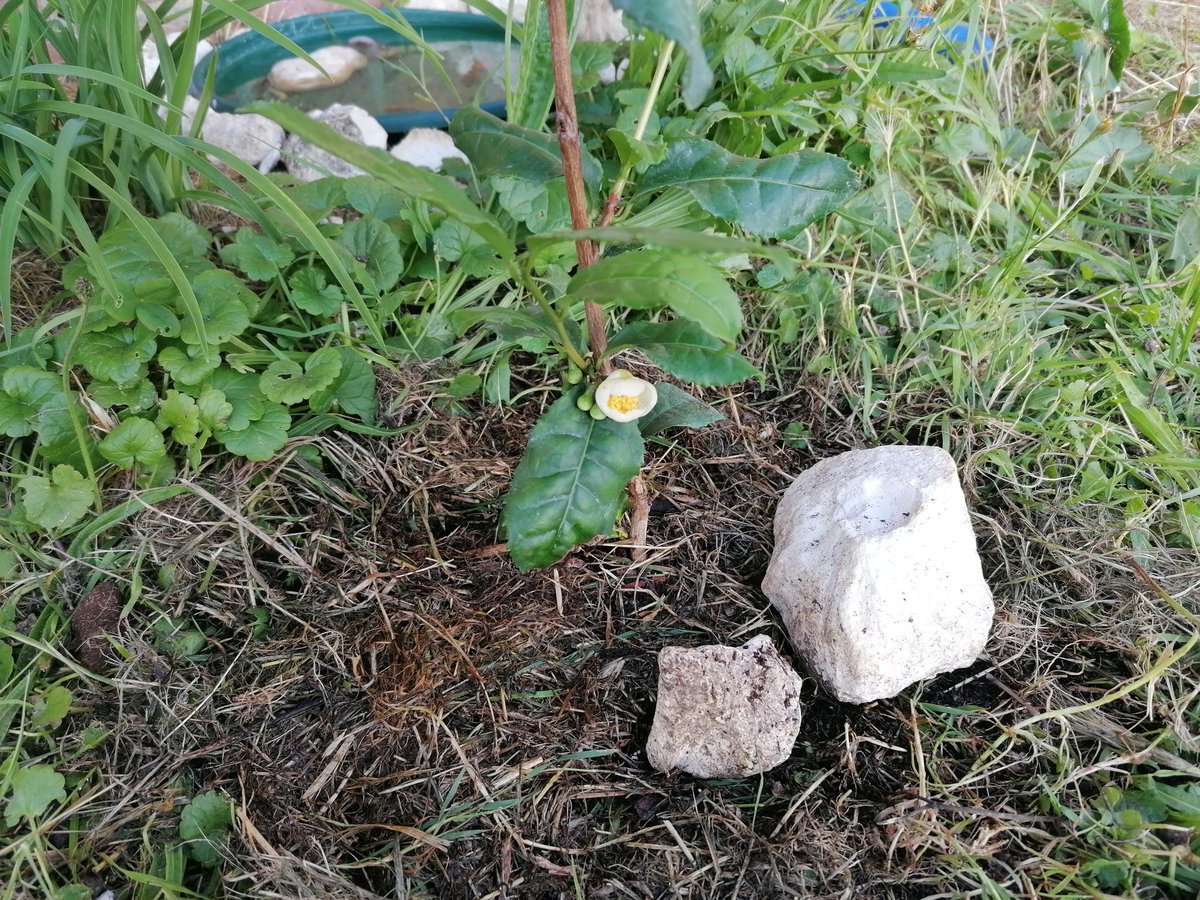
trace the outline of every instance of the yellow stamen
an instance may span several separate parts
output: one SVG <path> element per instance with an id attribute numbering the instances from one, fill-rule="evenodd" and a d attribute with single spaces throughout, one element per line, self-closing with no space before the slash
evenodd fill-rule
<path id="1" fill-rule="evenodd" d="M 636 409 L 638 405 L 638 398 L 628 395 L 612 395 L 608 400 L 608 407 L 613 410 L 623 413 L 627 413 Z"/>

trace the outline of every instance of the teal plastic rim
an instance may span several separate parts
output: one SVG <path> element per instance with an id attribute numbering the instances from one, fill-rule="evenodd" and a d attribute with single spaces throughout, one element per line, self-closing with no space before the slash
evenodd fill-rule
<path id="1" fill-rule="evenodd" d="M 213 109 L 222 112 L 232 112 L 237 108 L 223 96 L 243 84 L 266 76 L 275 63 L 293 56 L 288 50 L 258 32 L 248 31 L 221 44 L 214 50 L 215 62 Z M 327 13 L 306 15 L 273 23 L 273 27 L 308 52 L 333 44 L 343 44 L 355 37 L 362 36 L 390 46 L 412 43 L 389 27 L 362 13 L 344 10 Z M 506 33 L 503 27 L 481 15 L 423 10 L 381 11 L 386 16 L 402 17 L 429 45 L 453 41 L 476 41 L 503 42 Z M 402 133 L 418 127 L 444 128 L 455 113 L 455 108 L 415 112 L 382 114 L 375 117 L 388 133 Z M 205 56 L 197 62 L 190 87 L 191 96 L 200 97 L 207 77 L 210 56 Z M 506 114 L 504 100 L 483 104 L 481 108 L 501 118 Z"/>

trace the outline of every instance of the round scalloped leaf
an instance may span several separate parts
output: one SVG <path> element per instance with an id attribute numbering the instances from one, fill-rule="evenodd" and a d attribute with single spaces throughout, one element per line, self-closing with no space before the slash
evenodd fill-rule
<path id="1" fill-rule="evenodd" d="M 220 355 L 209 345 L 182 348 L 175 346 L 164 347 L 158 354 L 158 364 L 168 372 L 173 380 L 184 385 L 194 385 L 202 382 L 217 369 L 220 362 Z"/>
<path id="2" fill-rule="evenodd" d="M 211 345 L 221 344 L 242 333 L 250 325 L 249 310 L 258 308 L 258 298 L 232 273 L 226 270 L 210 270 L 194 279 L 192 285 L 201 313 L 207 343 Z M 181 337 L 186 344 L 195 345 L 202 343 L 193 320 L 186 316 L 182 322 Z"/>
<path id="3" fill-rule="evenodd" d="M 328 285 L 324 273 L 319 269 L 310 267 L 296 272 L 288 282 L 289 296 L 293 304 L 303 311 L 315 316 L 324 317 L 333 316 L 339 311 L 344 300 L 343 291 L 336 285 Z"/>
<path id="4" fill-rule="evenodd" d="M 157 464 L 166 454 L 164 438 L 156 426 L 148 420 L 138 417 L 130 417 L 122 422 L 99 443 L 99 451 L 105 459 L 123 469 L 131 469 L 136 465 L 151 467 Z"/>
<path id="5" fill-rule="evenodd" d="M 51 530 L 67 528 L 80 520 L 87 512 L 95 496 L 94 484 L 70 465 L 61 464 L 55 466 L 49 476 L 26 476 L 19 480 L 18 487 L 24 492 L 23 505 L 26 516 L 34 525 Z"/>
<path id="6" fill-rule="evenodd" d="M 331 386 L 337 378 L 342 368 L 342 359 L 336 347 L 325 347 L 315 352 L 308 357 L 303 366 L 291 360 L 279 360 L 270 364 L 260 379 L 260 387 L 264 395 L 271 401 L 290 405 L 298 403 Z"/>
<path id="7" fill-rule="evenodd" d="M 157 347 L 155 334 L 139 324 L 136 328 L 117 328 L 95 333 L 84 334 L 79 341 L 77 353 L 78 360 L 94 378 L 122 385 L 135 381 L 145 374 L 147 365 L 154 357 Z"/>
<path id="8" fill-rule="evenodd" d="M 34 417 L 47 405 L 61 400 L 61 383 L 56 376 L 30 366 L 16 366 L 5 371 L 0 386 L 0 432 L 10 437 L 21 437 L 31 434 L 35 426 Z"/>
<path id="9" fill-rule="evenodd" d="M 261 417 L 249 422 L 246 428 L 236 431 L 225 428 L 217 430 L 214 436 L 228 451 L 253 461 L 265 461 L 275 455 L 286 443 L 292 419 L 284 406 L 276 404 L 267 404 L 263 410 Z"/>

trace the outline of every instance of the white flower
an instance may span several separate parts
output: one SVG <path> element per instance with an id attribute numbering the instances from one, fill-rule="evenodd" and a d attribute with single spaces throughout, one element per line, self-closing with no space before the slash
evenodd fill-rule
<path id="1" fill-rule="evenodd" d="M 633 421 L 650 412 L 657 402 L 657 392 L 653 384 L 635 376 L 625 369 L 615 369 L 597 388 L 595 394 L 595 403 L 606 416 L 615 421 L 625 423 Z"/>

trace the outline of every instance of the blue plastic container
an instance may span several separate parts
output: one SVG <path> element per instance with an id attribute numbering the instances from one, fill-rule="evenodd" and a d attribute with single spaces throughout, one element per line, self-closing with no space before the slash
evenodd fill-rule
<path id="1" fill-rule="evenodd" d="M 951 59 L 981 57 L 985 66 L 991 61 L 995 47 L 995 42 L 991 35 L 974 33 L 967 23 L 961 22 L 942 29 L 941 35 L 950 46 L 941 48 L 938 52 Z M 886 0 L 877 3 L 872 0 L 850 0 L 849 5 L 837 17 L 843 19 L 861 14 L 867 6 L 871 4 L 871 16 L 876 28 L 886 28 L 899 23 L 901 19 L 900 4 Z M 920 31 L 930 28 L 935 22 L 934 16 L 913 9 L 909 14 L 905 28 Z"/>

